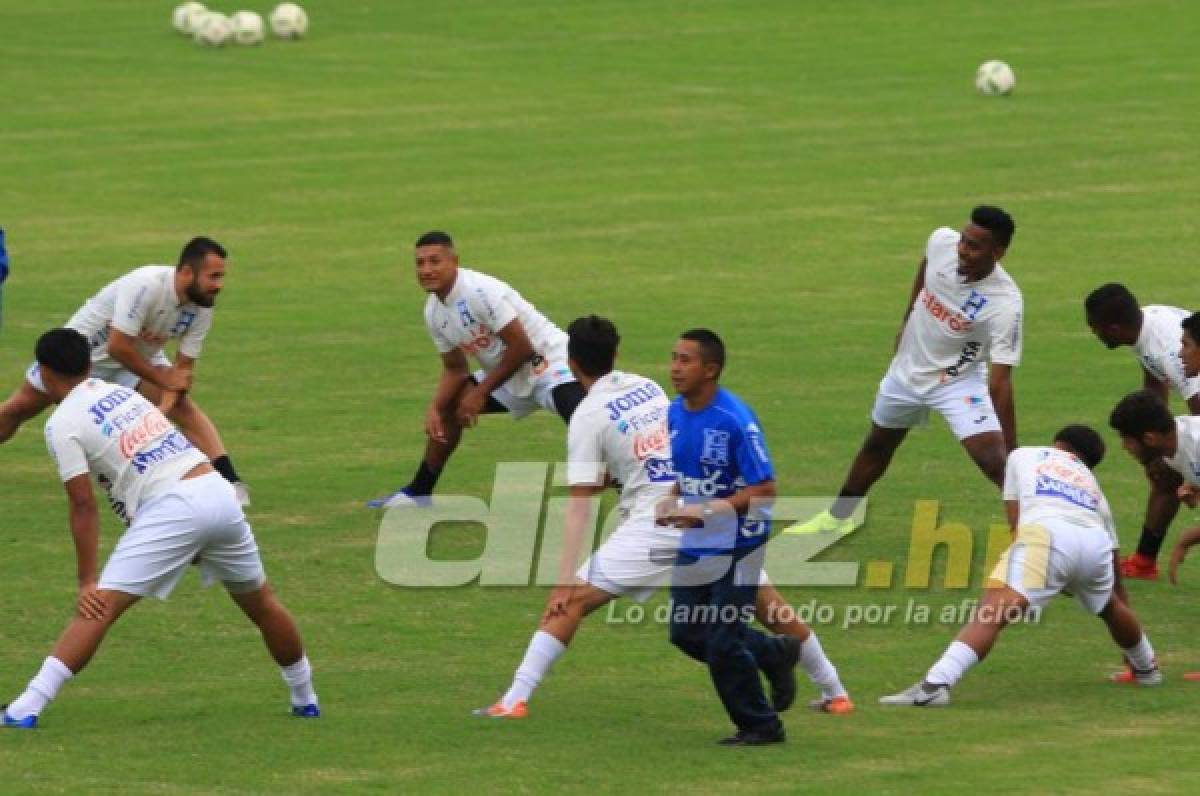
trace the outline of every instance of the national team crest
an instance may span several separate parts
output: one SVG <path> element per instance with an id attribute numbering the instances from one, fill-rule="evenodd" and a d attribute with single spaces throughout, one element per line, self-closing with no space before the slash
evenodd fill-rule
<path id="1" fill-rule="evenodd" d="M 704 445 L 701 457 L 702 462 L 716 466 L 723 467 L 728 465 L 729 433 L 718 429 L 704 429 Z"/>

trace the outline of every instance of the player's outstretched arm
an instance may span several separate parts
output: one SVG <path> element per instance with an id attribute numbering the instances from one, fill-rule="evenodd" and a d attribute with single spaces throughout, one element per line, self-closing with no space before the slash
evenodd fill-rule
<path id="1" fill-rule="evenodd" d="M 1183 562 L 1190 547 L 1200 542 L 1200 526 L 1188 530 L 1181 535 L 1172 552 L 1169 567 L 1169 581 L 1174 585 L 1178 585 L 1177 574 L 1178 568 Z"/>
<path id="2" fill-rule="evenodd" d="M 87 473 L 69 479 L 64 484 L 68 499 L 69 513 L 69 523 L 76 551 L 80 614 L 86 619 L 99 619 L 103 617 L 104 603 L 95 594 L 98 569 L 99 514 L 89 476 Z"/>
<path id="3" fill-rule="evenodd" d="M 894 352 L 898 349 L 905 327 L 910 316 L 920 291 L 924 288 L 927 264 L 927 258 L 923 258 L 915 276 L 910 295 L 899 329 L 895 337 L 894 344 Z"/>
<path id="4" fill-rule="evenodd" d="M 497 388 L 505 383 L 514 373 L 534 356 L 535 351 L 519 319 L 515 319 L 499 330 L 498 334 L 505 345 L 505 350 L 500 362 L 484 379 L 478 386 L 468 391 L 460 402 L 458 412 L 460 422 L 465 426 L 473 425 L 482 411 L 490 394 Z"/>
<path id="5" fill-rule="evenodd" d="M 989 369 L 989 393 L 1002 428 L 1005 443 L 1006 451 L 1010 453 L 1017 448 L 1017 430 L 1014 393 L 1012 381 L 1012 365 L 991 363 Z"/>

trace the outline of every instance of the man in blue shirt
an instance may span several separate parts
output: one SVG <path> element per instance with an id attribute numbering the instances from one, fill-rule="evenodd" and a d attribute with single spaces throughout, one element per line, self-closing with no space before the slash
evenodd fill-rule
<path id="1" fill-rule="evenodd" d="M 671 380 L 679 395 L 671 404 L 668 417 L 678 494 L 659 505 L 659 522 L 686 528 L 672 579 L 670 641 L 691 657 L 706 663 L 722 703 L 737 728 L 736 734 L 719 742 L 724 745 L 757 745 L 782 742 L 786 736 L 778 715 L 763 693 L 760 670 L 770 678 L 794 668 L 799 654 L 796 639 L 765 634 L 747 625 L 754 616 L 764 552 L 769 533 L 769 505 L 776 493 L 773 469 L 756 416 L 740 399 L 717 384 L 725 359 L 724 345 L 716 334 L 703 328 L 684 332 L 672 353 Z"/>

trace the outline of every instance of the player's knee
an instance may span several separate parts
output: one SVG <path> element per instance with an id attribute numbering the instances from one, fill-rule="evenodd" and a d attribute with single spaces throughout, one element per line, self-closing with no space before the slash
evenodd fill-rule
<path id="1" fill-rule="evenodd" d="M 669 638 L 671 643 L 685 654 L 694 659 L 703 662 L 707 661 L 705 638 L 694 627 L 683 623 L 671 623 L 669 633 Z"/>

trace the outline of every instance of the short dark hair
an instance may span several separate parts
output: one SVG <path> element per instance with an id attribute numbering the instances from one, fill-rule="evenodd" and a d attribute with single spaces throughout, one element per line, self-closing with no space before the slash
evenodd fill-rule
<path id="1" fill-rule="evenodd" d="M 1078 424 L 1071 424 L 1058 431 L 1054 438 L 1054 442 L 1061 442 L 1068 446 L 1085 464 L 1089 469 L 1093 469 L 1100 464 L 1104 457 L 1106 448 L 1104 441 L 1098 433 L 1089 426 Z"/>
<path id="2" fill-rule="evenodd" d="M 44 333 L 37 342 L 35 348 L 36 361 L 57 374 L 69 378 L 86 375 L 90 367 L 91 353 L 87 339 L 78 331 L 68 328 L 57 328 Z"/>
<path id="3" fill-rule="evenodd" d="M 225 248 L 215 241 L 207 237 L 197 236 L 186 243 L 181 252 L 176 267 L 177 271 L 186 265 L 197 271 L 202 267 L 205 258 L 209 253 L 225 259 L 228 255 Z"/>
<path id="4" fill-rule="evenodd" d="M 1175 423 L 1167 406 L 1158 395 L 1148 390 L 1142 390 L 1131 393 L 1123 398 L 1112 411 L 1109 421 L 1110 426 L 1124 437 L 1138 437 L 1148 432 L 1166 433 L 1175 430 Z"/>
<path id="5" fill-rule="evenodd" d="M 1181 322 L 1182 329 L 1187 332 L 1193 341 L 1200 344 L 1200 312 L 1192 314 Z"/>
<path id="6" fill-rule="evenodd" d="M 1138 324 L 1141 316 L 1141 311 L 1137 298 L 1121 283 L 1107 283 L 1093 290 L 1085 300 L 1085 311 L 1089 321 L 1105 325 L 1114 324 L 1122 326 L 1133 326 Z"/>
<path id="7" fill-rule="evenodd" d="M 593 314 L 575 319 L 567 328 L 568 340 L 567 352 L 570 359 L 589 377 L 598 378 L 612 371 L 620 338 L 615 326 L 611 321 Z"/>
<path id="8" fill-rule="evenodd" d="M 1010 215 L 1001 208 L 981 204 L 973 209 L 971 215 L 971 223 L 989 230 L 995 244 L 1007 248 L 1010 244 L 1015 231 L 1015 223 Z"/>
<path id="9" fill-rule="evenodd" d="M 718 364 L 718 375 L 724 369 L 726 356 L 724 343 L 716 333 L 706 328 L 695 328 L 684 332 L 680 335 L 681 339 L 688 340 L 698 343 L 700 350 L 702 362 L 706 364 Z"/>
<path id="10" fill-rule="evenodd" d="M 422 234 L 417 240 L 415 244 L 415 248 L 434 245 L 439 245 L 454 249 L 454 242 L 451 236 L 444 231 L 434 230 Z"/>

